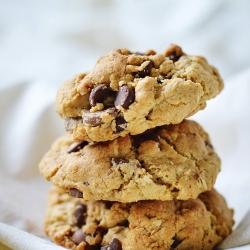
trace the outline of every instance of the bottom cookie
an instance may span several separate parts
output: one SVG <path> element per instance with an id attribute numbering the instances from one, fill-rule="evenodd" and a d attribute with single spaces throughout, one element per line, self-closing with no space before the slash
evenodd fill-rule
<path id="1" fill-rule="evenodd" d="M 231 233 L 233 224 L 233 210 L 228 208 L 225 199 L 213 189 L 213 190 L 202 193 L 197 199 L 191 199 L 184 201 L 175 200 L 169 201 L 140 201 L 132 203 L 124 203 L 105 201 L 86 201 L 70 196 L 63 190 L 56 187 L 52 187 L 48 195 L 48 204 L 45 219 L 45 231 L 50 238 L 57 244 L 71 249 L 82 250 L 140 250 L 145 249 L 149 250 L 186 249 L 206 250 L 211 249 Z"/>

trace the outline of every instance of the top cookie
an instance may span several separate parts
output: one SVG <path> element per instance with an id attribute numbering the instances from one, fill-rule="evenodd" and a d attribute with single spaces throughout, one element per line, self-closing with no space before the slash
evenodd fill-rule
<path id="1" fill-rule="evenodd" d="M 179 46 L 173 45 L 168 48 L 164 54 L 158 54 L 151 50 L 144 54 L 138 53 L 132 53 L 126 49 L 117 49 L 113 50 L 107 55 L 100 58 L 90 72 L 76 75 L 61 86 L 58 91 L 55 103 L 56 110 L 61 117 L 65 119 L 65 127 L 67 131 L 73 134 L 75 140 L 96 141 L 103 141 L 112 140 L 120 136 L 140 134 L 148 129 L 167 124 L 178 124 L 184 119 L 205 108 L 206 101 L 216 96 L 223 88 L 223 82 L 216 68 L 208 64 L 205 58 L 200 56 L 192 56 L 185 54 Z"/>

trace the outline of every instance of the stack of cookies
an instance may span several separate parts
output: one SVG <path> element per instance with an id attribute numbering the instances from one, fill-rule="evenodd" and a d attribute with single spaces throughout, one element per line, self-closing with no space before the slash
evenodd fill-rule
<path id="1" fill-rule="evenodd" d="M 62 85 L 58 91 L 55 103 L 56 111 L 65 121 L 66 135 L 58 139 L 41 161 L 39 167 L 41 174 L 54 184 L 49 193 L 45 222 L 45 231 L 55 243 L 70 249 L 85 250 L 123 250 L 212 249 L 231 233 L 233 224 L 233 210 L 228 208 L 225 200 L 213 187 L 220 169 L 221 162 L 212 145 L 209 136 L 198 123 L 185 119 L 205 108 L 207 100 L 215 97 L 223 88 L 223 83 L 216 68 L 208 64 L 204 57 L 186 55 L 179 46 L 171 45 L 163 55 L 150 50 L 145 53 L 133 53 L 125 49 L 117 49 L 100 58 L 91 71 L 76 75 Z"/>

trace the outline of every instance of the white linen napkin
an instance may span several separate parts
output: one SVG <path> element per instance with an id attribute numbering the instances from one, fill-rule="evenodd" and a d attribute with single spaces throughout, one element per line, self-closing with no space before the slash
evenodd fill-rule
<path id="1" fill-rule="evenodd" d="M 10 249 L 17 250 L 65 250 L 65 248 L 56 245 L 50 242 L 18 229 L 2 223 L 0 221 L 0 244 L 0 249 L 3 250 L 8 250 Z"/>
<path id="2" fill-rule="evenodd" d="M 238 246 L 242 246 L 247 245 L 247 249 L 250 249 L 250 240 L 250 209 L 238 226 L 232 233 L 232 234 L 227 237 L 218 247 L 218 249 L 223 249 L 234 248 Z"/>

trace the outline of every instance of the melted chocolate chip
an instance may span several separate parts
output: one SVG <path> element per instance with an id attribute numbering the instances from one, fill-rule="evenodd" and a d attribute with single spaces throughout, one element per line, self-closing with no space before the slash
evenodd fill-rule
<path id="1" fill-rule="evenodd" d="M 172 54 L 168 55 L 169 59 L 173 61 L 174 62 L 178 61 L 181 56 L 181 54 L 176 54 L 174 51 Z"/>
<path id="2" fill-rule="evenodd" d="M 91 106 L 95 106 L 98 103 L 102 103 L 108 96 L 112 96 L 114 93 L 114 91 L 110 88 L 108 84 L 101 84 L 94 88 L 93 88 L 91 92 L 89 97 L 89 101 Z"/>
<path id="3" fill-rule="evenodd" d="M 86 240 L 86 238 L 87 234 L 84 233 L 82 229 L 80 229 L 76 231 L 73 235 L 73 241 L 78 245 L 82 242 Z"/>
<path id="4" fill-rule="evenodd" d="M 82 204 L 77 204 L 75 209 L 74 216 L 76 220 L 76 224 L 79 228 L 80 227 L 83 225 L 86 218 L 87 207 L 86 205 L 81 203 Z"/>
<path id="5" fill-rule="evenodd" d="M 112 158 L 111 163 L 112 161 L 113 166 L 115 163 L 116 165 L 121 164 L 127 163 L 130 161 L 120 158 Z"/>
<path id="6" fill-rule="evenodd" d="M 98 126 L 104 123 L 101 117 L 103 114 L 107 113 L 112 116 L 115 117 L 117 114 L 117 112 L 115 108 L 110 108 L 105 110 L 93 112 L 87 111 L 82 116 L 84 124 L 86 124 L 94 127 L 97 126 Z"/>
<path id="7" fill-rule="evenodd" d="M 125 117 L 119 116 L 115 119 L 116 121 L 116 133 L 119 133 L 125 130 L 126 128 L 126 124 L 127 124 L 125 119 L 123 118 Z"/>
<path id="8" fill-rule="evenodd" d="M 69 117 L 65 119 L 64 125 L 66 132 L 72 132 L 72 130 L 73 126 L 77 124 L 78 123 L 82 122 L 82 118 L 81 117 L 73 118 L 72 118 Z"/>
<path id="9" fill-rule="evenodd" d="M 134 102 L 135 96 L 134 92 L 126 85 L 122 85 L 124 86 L 119 87 L 114 103 L 115 107 L 121 106 L 126 109 Z"/>
<path id="10" fill-rule="evenodd" d="M 154 66 L 154 65 L 150 60 L 148 64 L 142 71 L 140 71 L 134 76 L 137 78 L 143 78 L 150 75 L 151 71 L 151 70 Z"/>
<path id="11" fill-rule="evenodd" d="M 70 188 L 69 191 L 69 195 L 70 195 L 77 198 L 83 198 L 83 193 L 77 189 L 75 188 Z"/>
<path id="12" fill-rule="evenodd" d="M 115 238 L 109 243 L 110 244 L 100 248 L 102 249 L 100 250 L 122 250 L 122 245 L 120 241 L 117 239 Z"/>
<path id="13" fill-rule="evenodd" d="M 67 153 L 77 152 L 78 151 L 88 144 L 86 141 L 81 141 L 79 142 L 73 142 L 69 147 L 67 151 Z"/>
<path id="14" fill-rule="evenodd" d="M 138 147 L 145 141 L 150 140 L 154 141 L 158 143 L 158 147 L 160 148 L 160 140 L 157 134 L 151 133 L 149 134 L 145 134 L 139 137 L 137 141 L 136 142 L 136 146 Z"/>

